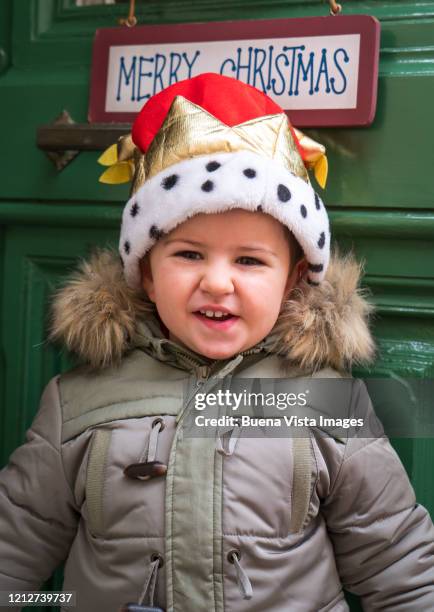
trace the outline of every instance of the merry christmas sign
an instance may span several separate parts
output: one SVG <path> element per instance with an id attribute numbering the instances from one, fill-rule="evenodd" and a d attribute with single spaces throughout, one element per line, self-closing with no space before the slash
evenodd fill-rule
<path id="1" fill-rule="evenodd" d="M 294 125 L 301 126 L 369 125 L 374 120 L 377 91 L 380 27 L 376 19 L 367 15 L 341 16 L 333 17 L 249 21 L 114 28 L 98 30 L 94 42 L 89 120 L 93 122 L 131 122 L 148 99 L 169 85 L 205 72 L 214 72 L 239 79 L 265 92 L 286 111 Z"/>

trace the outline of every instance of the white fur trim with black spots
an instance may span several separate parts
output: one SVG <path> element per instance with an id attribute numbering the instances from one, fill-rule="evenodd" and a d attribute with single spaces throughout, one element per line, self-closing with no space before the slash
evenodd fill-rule
<path id="1" fill-rule="evenodd" d="M 318 285 L 323 279 L 329 262 L 330 252 L 330 232 L 328 215 L 320 198 L 309 184 L 272 160 L 248 151 L 234 153 L 222 153 L 192 158 L 173 165 L 147 181 L 127 203 L 123 212 L 119 249 L 126 279 L 129 286 L 137 289 L 140 285 L 139 261 L 158 239 L 192 216 L 201 213 L 217 213 L 237 208 L 269 214 L 288 227 L 301 246 L 308 262 L 308 281 Z"/>

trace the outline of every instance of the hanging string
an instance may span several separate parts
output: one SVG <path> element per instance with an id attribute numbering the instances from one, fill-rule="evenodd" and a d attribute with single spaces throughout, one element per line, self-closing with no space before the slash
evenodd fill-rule
<path id="1" fill-rule="evenodd" d="M 329 0 L 330 10 L 330 14 L 334 16 L 339 14 L 342 10 L 342 5 L 337 3 L 335 0 Z"/>
<path id="2" fill-rule="evenodd" d="M 128 17 L 119 19 L 119 24 L 121 25 L 125 25 L 128 27 L 132 27 L 136 25 L 137 23 L 137 19 L 135 15 L 135 0 L 130 0 L 129 10 Z"/>

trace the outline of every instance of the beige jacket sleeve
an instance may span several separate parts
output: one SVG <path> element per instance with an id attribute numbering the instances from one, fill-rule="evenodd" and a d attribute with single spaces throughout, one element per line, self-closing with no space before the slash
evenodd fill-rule
<path id="1" fill-rule="evenodd" d="M 56 376 L 49 382 L 42 396 L 39 411 L 26 436 L 26 442 L 11 455 L 9 464 L 0 472 L 0 590 L 23 590 L 38 589 L 51 575 L 57 566 L 66 558 L 77 528 L 79 516 L 73 494 L 65 477 L 60 450 L 61 410 Z"/>
<path id="2" fill-rule="evenodd" d="M 343 459 L 338 468 L 328 496 L 323 505 L 323 510 L 334 547 L 338 569 L 343 585 L 347 590 L 360 596 L 364 610 L 384 610 L 399 612 L 434 610 L 434 528 L 427 510 L 416 502 L 414 492 L 403 466 L 386 437 L 376 438 L 351 438 L 347 443 Z M 352 407 L 358 415 L 365 413 L 367 418 L 374 413 L 365 385 L 360 381 L 355 381 L 352 403 Z"/>

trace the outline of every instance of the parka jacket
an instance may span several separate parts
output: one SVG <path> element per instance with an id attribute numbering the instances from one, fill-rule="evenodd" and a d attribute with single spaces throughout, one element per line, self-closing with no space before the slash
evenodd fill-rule
<path id="1" fill-rule="evenodd" d="M 212 362 L 168 340 L 140 296 L 132 294 L 123 283 L 119 263 L 107 252 L 100 253 L 56 296 L 54 334 L 90 363 L 51 380 L 43 393 L 40 409 L 27 435 L 27 442 L 12 454 L 9 465 L 0 473 L 0 591 L 37 590 L 59 564 L 65 561 L 63 590 L 76 592 L 78 612 L 114 612 L 127 602 L 145 602 L 173 612 L 284 612 L 341 612 L 348 610 L 342 587 L 361 596 L 365 610 L 434 611 L 434 529 L 427 511 L 417 503 L 404 469 L 386 437 L 338 439 L 308 431 L 304 438 L 238 438 L 235 447 L 211 438 L 187 438 L 182 427 L 196 393 L 208 391 L 225 376 L 276 378 L 301 376 L 338 377 L 354 362 L 371 356 L 373 344 L 365 321 L 370 308 L 357 286 L 360 269 L 352 261 L 335 260 L 322 287 L 303 287 L 287 302 L 272 334 L 250 350 L 225 361 Z M 348 412 L 373 410 L 361 381 L 351 380 Z"/>

